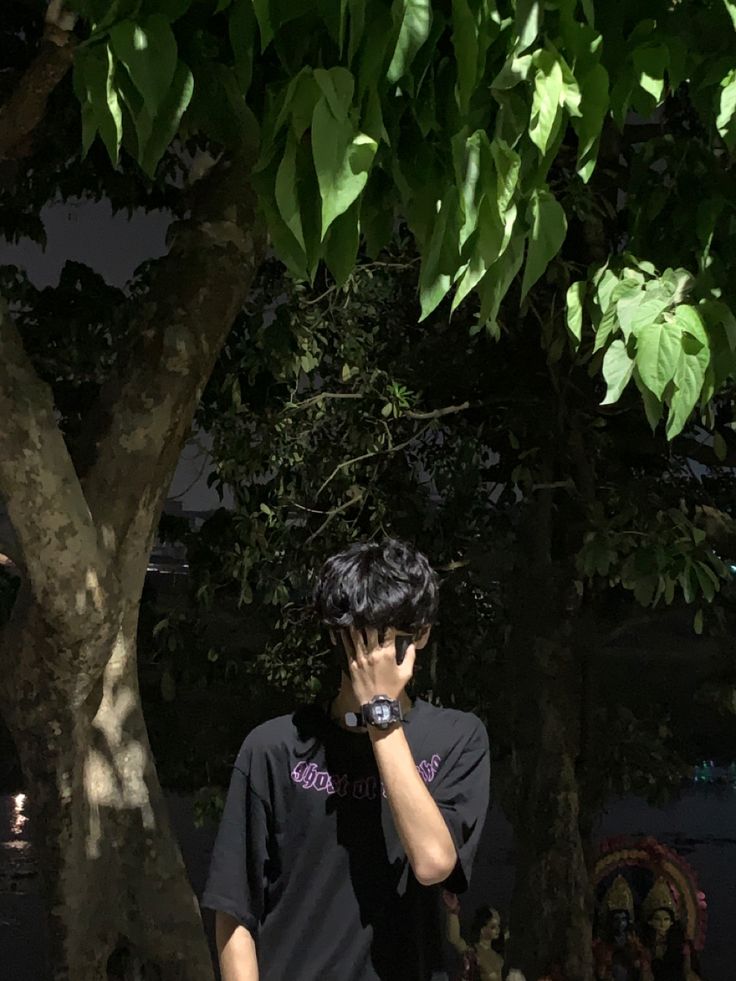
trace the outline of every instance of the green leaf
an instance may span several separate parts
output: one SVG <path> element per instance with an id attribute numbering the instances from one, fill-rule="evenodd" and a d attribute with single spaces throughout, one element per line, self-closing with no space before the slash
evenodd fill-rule
<path id="1" fill-rule="evenodd" d="M 485 196 L 481 202 L 479 213 L 479 226 L 476 247 L 478 254 L 482 257 L 485 268 L 489 268 L 505 250 L 508 245 L 516 219 L 516 206 L 512 204 L 510 208 L 500 217 L 489 196 Z"/>
<path id="2" fill-rule="evenodd" d="M 515 14 L 515 29 L 518 39 L 516 50 L 520 53 L 532 45 L 539 35 L 542 25 L 544 4 L 539 0 L 517 0 Z"/>
<path id="3" fill-rule="evenodd" d="M 114 60 L 109 46 L 97 45 L 77 52 L 75 67 L 74 87 L 82 105 L 83 143 L 83 154 L 87 153 L 97 133 L 101 136 L 114 167 L 117 164 L 122 133 L 122 113 L 114 83 Z"/>
<path id="4" fill-rule="evenodd" d="M 265 215 L 271 243 L 277 256 L 284 264 L 292 277 L 298 281 L 309 279 L 306 256 L 303 250 L 283 221 L 274 200 L 264 192 L 260 196 L 260 205 Z"/>
<path id="5" fill-rule="evenodd" d="M 502 139 L 511 147 L 515 147 L 527 132 L 530 118 L 530 108 L 526 99 L 514 89 L 506 92 L 493 92 L 494 98 L 499 104 L 494 133 L 496 137 Z"/>
<path id="6" fill-rule="evenodd" d="M 277 116 L 273 125 L 273 135 L 277 133 L 290 121 L 297 140 L 301 140 L 304 134 L 311 126 L 314 109 L 321 96 L 322 89 L 318 83 L 313 70 L 309 67 L 304 67 L 290 82 L 285 93 Z M 327 87 L 331 97 L 334 97 L 335 90 L 333 85 L 325 86 L 323 82 L 323 87 Z M 340 110 L 340 118 L 345 118 L 347 114 L 347 106 L 344 111 Z"/>
<path id="7" fill-rule="evenodd" d="M 479 252 L 474 251 L 470 259 L 456 276 L 456 287 L 451 306 L 451 314 L 455 311 L 466 297 L 480 282 L 487 271 L 487 266 Z"/>
<path id="8" fill-rule="evenodd" d="M 311 6 L 316 6 L 318 13 L 328 32 L 342 56 L 344 48 L 345 31 L 348 0 L 317 0 L 316 4 L 313 0 Z"/>
<path id="9" fill-rule="evenodd" d="M 602 370 L 604 378 L 607 384 L 607 393 L 600 405 L 614 404 L 619 398 L 631 379 L 635 364 L 634 360 L 629 357 L 624 340 L 616 339 L 611 344 L 604 356 Z"/>
<path id="10" fill-rule="evenodd" d="M 694 283 L 694 278 L 686 269 L 680 268 L 675 269 L 667 268 L 663 273 L 660 281 L 662 285 L 669 293 L 671 297 L 671 303 L 674 305 L 682 303 L 687 294 L 692 290 Z"/>
<path id="11" fill-rule="evenodd" d="M 498 315 L 501 304 L 521 266 L 523 260 L 525 240 L 523 234 L 516 233 L 512 236 L 507 249 L 499 259 L 492 265 L 479 284 L 477 289 L 481 299 L 481 307 L 479 315 L 479 322 L 489 328 L 496 328 Z"/>
<path id="12" fill-rule="evenodd" d="M 118 98 L 118 94 L 114 86 L 115 66 L 114 59 L 108 44 L 105 49 L 107 60 L 107 69 L 105 81 L 105 98 L 107 105 L 109 120 L 100 121 L 100 132 L 112 163 L 116 167 L 119 157 L 120 145 L 123 133 L 122 113 Z"/>
<path id="13" fill-rule="evenodd" d="M 709 349 L 691 336 L 685 334 L 683 329 L 681 355 L 673 378 L 675 390 L 670 399 L 670 408 L 667 425 L 667 438 L 671 440 L 681 432 L 697 403 L 702 389 L 709 360 Z"/>
<path id="14" fill-rule="evenodd" d="M 191 101 L 194 85 L 192 73 L 185 63 L 179 60 L 174 77 L 164 100 L 153 122 L 150 136 L 143 149 L 139 148 L 139 162 L 144 172 L 153 177 L 158 163 L 177 132 L 183 115 Z"/>
<path id="15" fill-rule="evenodd" d="M 708 300 L 701 304 L 699 309 L 712 329 L 722 327 L 727 339 L 728 346 L 731 352 L 736 352 L 736 317 L 725 302 L 714 300 Z"/>
<path id="16" fill-rule="evenodd" d="M 568 228 L 564 210 L 548 189 L 535 189 L 532 193 L 529 210 L 531 223 L 528 251 L 521 291 L 522 300 L 542 275 L 550 261 L 558 252 L 564 240 Z"/>
<path id="17" fill-rule="evenodd" d="M 387 74 L 389 82 L 395 83 L 406 74 L 416 54 L 429 36 L 432 23 L 432 0 L 394 0 L 393 15 L 399 27 L 396 45 Z"/>
<path id="18" fill-rule="evenodd" d="M 656 321 L 671 304 L 671 296 L 657 285 L 656 289 L 649 291 L 640 290 L 634 283 L 616 303 L 616 310 L 620 325 L 626 339 L 633 333 L 638 336 L 639 330 Z"/>
<path id="19" fill-rule="evenodd" d="M 688 304 L 681 304 L 676 307 L 674 313 L 677 324 L 684 332 L 697 341 L 702 347 L 709 348 L 709 338 L 699 311 L 696 307 Z"/>
<path id="20" fill-rule="evenodd" d="M 245 101 L 233 69 L 220 62 L 204 62 L 193 66 L 194 78 L 194 89 L 189 110 L 186 115 L 188 129 L 202 132 L 218 143 L 238 151 L 246 147 L 251 152 L 257 149 L 260 137 L 258 123 Z"/>
<path id="21" fill-rule="evenodd" d="M 732 21 L 735 30 L 736 28 L 736 2 L 733 0 L 723 0 L 724 4 L 729 15 Z"/>
<path id="22" fill-rule="evenodd" d="M 700 607 L 696 612 L 693 619 L 693 629 L 696 635 L 702 635 L 704 626 L 703 619 L 703 611 Z"/>
<path id="23" fill-rule="evenodd" d="M 490 149 L 495 167 L 496 181 L 495 196 L 499 214 L 502 218 L 510 207 L 518 185 L 521 163 L 519 155 L 509 147 L 505 141 L 499 138 L 495 138 L 490 145 Z"/>
<path id="24" fill-rule="evenodd" d="M 635 383 L 641 394 L 647 420 L 654 433 L 662 418 L 663 410 L 663 403 L 645 386 L 637 369 L 635 367 L 633 375 Z"/>
<path id="25" fill-rule="evenodd" d="M 261 41 L 260 49 L 262 54 L 273 39 L 275 31 L 271 16 L 271 0 L 252 0 L 253 9 L 258 23 Z"/>
<path id="26" fill-rule="evenodd" d="M 365 0 L 348 0 L 350 29 L 349 33 L 348 56 L 348 63 L 352 64 L 363 36 L 365 28 Z"/>
<path id="27" fill-rule="evenodd" d="M 331 226 L 324 244 L 324 256 L 327 267 L 334 278 L 338 286 L 343 286 L 354 269 L 360 238 L 359 216 L 360 210 L 360 202 L 356 201 L 348 210 L 335 219 Z"/>
<path id="28" fill-rule="evenodd" d="M 660 102 L 663 93 L 665 72 L 669 64 L 669 51 L 664 45 L 656 44 L 646 44 L 638 47 L 633 51 L 632 60 L 636 79 L 641 89 L 648 93 L 656 103 Z"/>
<path id="29" fill-rule="evenodd" d="M 567 291 L 566 298 L 567 319 L 566 320 L 568 330 L 573 340 L 573 348 L 577 349 L 581 341 L 582 336 L 583 310 L 582 306 L 585 295 L 586 285 L 584 281 L 578 281 L 570 285 Z"/>
<path id="30" fill-rule="evenodd" d="M 467 0 L 452 0 L 453 43 L 457 67 L 458 79 L 457 92 L 460 111 L 464 114 L 468 111 L 470 99 L 475 89 L 478 72 L 478 24 L 471 10 Z"/>
<path id="31" fill-rule="evenodd" d="M 636 344 L 636 365 L 644 384 L 658 399 L 662 400 L 665 389 L 674 376 L 682 352 L 681 329 L 676 323 L 652 323 L 642 328 L 637 335 Z"/>
<path id="32" fill-rule="evenodd" d="M 713 443 L 714 453 L 719 462 L 724 462 L 727 456 L 727 445 L 725 440 L 721 433 L 715 432 L 713 439 Z"/>
<path id="33" fill-rule="evenodd" d="M 549 50 L 541 50 L 535 53 L 535 62 L 537 66 L 534 81 L 534 90 L 529 131 L 529 137 L 544 155 L 557 134 L 561 121 L 561 100 L 564 88 L 562 69 L 559 62 Z"/>
<path id="34" fill-rule="evenodd" d="M 143 17 L 153 14 L 160 14 L 166 17 L 170 21 L 174 21 L 183 16 L 192 5 L 193 0 L 144 0 L 138 13 L 139 17 Z M 109 6 L 115 6 L 115 2 Z"/>
<path id="35" fill-rule="evenodd" d="M 230 42 L 235 62 L 235 72 L 241 90 L 245 95 L 250 87 L 252 76 L 254 55 L 256 22 L 253 10 L 252 0 L 235 0 L 230 11 L 228 29 Z"/>
<path id="36" fill-rule="evenodd" d="M 457 266 L 457 252 L 458 198 L 456 189 L 451 188 L 446 195 L 436 216 L 427 250 L 423 256 L 419 280 L 419 287 L 421 306 L 421 320 L 425 319 L 443 299 L 451 287 Z"/>
<path id="37" fill-rule="evenodd" d="M 494 95 L 500 91 L 505 91 L 513 88 L 521 82 L 526 82 L 534 66 L 534 59 L 532 54 L 518 55 L 513 53 L 507 60 L 491 83 L 491 87 L 494 91 Z"/>
<path id="38" fill-rule="evenodd" d="M 177 44 L 169 22 L 164 16 L 155 13 L 140 24 L 127 19 L 115 25 L 110 32 L 111 43 L 115 54 L 126 67 L 131 80 L 143 97 L 144 103 L 151 116 L 155 116 L 167 93 L 177 67 Z"/>
<path id="39" fill-rule="evenodd" d="M 597 63 L 580 80 L 581 102 L 580 106 L 581 116 L 570 120 L 578 138 L 578 154 L 577 171 L 584 183 L 589 180 L 594 170 L 603 123 L 609 106 L 609 77 L 605 68 Z"/>
<path id="40" fill-rule="evenodd" d="M 375 259 L 391 240 L 393 234 L 395 218 L 394 211 L 393 189 L 388 178 L 381 170 L 375 169 L 361 197 L 360 226 L 365 242 L 365 251 L 370 258 Z"/>
<path id="41" fill-rule="evenodd" d="M 716 127 L 729 149 L 733 149 L 736 143 L 736 70 L 731 70 L 721 83 L 722 88 L 720 98 L 719 112 L 716 121 Z"/>
<path id="42" fill-rule="evenodd" d="M 322 200 L 321 221 L 321 233 L 323 239 L 335 218 L 347 210 L 358 197 L 365 186 L 377 149 L 377 142 L 363 133 L 355 132 L 352 123 L 346 118 L 337 120 L 330 109 L 327 100 L 324 96 L 319 101 L 314 110 L 312 122 L 312 152 Z"/>
<path id="43" fill-rule="evenodd" d="M 131 81 L 123 65 L 118 62 L 116 73 L 116 83 L 121 100 L 133 122 L 136 138 L 136 148 L 129 150 L 140 164 L 154 124 L 153 119 L 143 103 L 143 98 Z M 130 139 L 129 126 L 123 128 L 129 132 L 123 134 Z"/>
<path id="44" fill-rule="evenodd" d="M 293 132 L 289 131 L 283 158 L 276 173 L 275 188 L 275 200 L 281 216 L 303 250 L 306 252 L 306 248 L 302 225 L 301 213 L 297 190 L 296 151 L 297 147 L 296 138 Z"/>
<path id="45" fill-rule="evenodd" d="M 579 85 L 572 71 L 564 58 L 560 57 L 559 61 L 563 79 L 563 90 L 561 100 L 571 119 L 581 117 L 580 105 L 582 97 Z"/>
<path id="46" fill-rule="evenodd" d="M 710 568 L 698 560 L 693 563 L 693 569 L 702 593 L 707 602 L 712 602 L 720 585 L 717 578 Z"/>
<path id="47" fill-rule="evenodd" d="M 355 85 L 353 76 L 347 69 L 340 67 L 335 67 L 329 70 L 319 69 L 314 70 L 314 78 L 327 102 L 331 111 L 337 120 L 346 119 L 352 104 Z"/>
<path id="48" fill-rule="evenodd" d="M 487 135 L 482 131 L 477 131 L 466 139 L 462 130 L 453 140 L 453 154 L 455 158 L 455 164 L 457 184 L 460 190 L 460 197 L 464 219 L 460 229 L 459 246 L 461 250 L 465 243 L 475 230 L 478 222 L 478 207 L 480 202 L 482 186 L 481 177 L 481 151 L 487 147 Z"/>

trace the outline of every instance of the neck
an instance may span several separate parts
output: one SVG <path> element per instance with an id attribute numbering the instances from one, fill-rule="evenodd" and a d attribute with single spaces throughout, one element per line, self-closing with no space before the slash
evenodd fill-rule
<path id="1" fill-rule="evenodd" d="M 331 717 L 344 727 L 344 716 L 348 713 L 359 713 L 361 705 L 354 692 L 349 678 L 342 674 L 340 688 L 337 695 L 331 704 Z M 412 700 L 404 689 L 399 697 L 402 712 L 406 717 L 412 706 Z M 366 731 L 362 727 L 359 731 Z M 351 731 L 355 731 L 354 727 Z"/>

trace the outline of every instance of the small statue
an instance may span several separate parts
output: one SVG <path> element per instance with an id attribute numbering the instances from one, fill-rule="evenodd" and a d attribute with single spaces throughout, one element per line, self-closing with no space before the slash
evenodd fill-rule
<path id="1" fill-rule="evenodd" d="M 644 950 L 634 931 L 634 898 L 631 889 L 623 875 L 618 875 L 604 897 L 601 910 L 602 926 L 601 935 L 594 940 L 593 948 L 595 981 L 641 981 L 641 971 L 644 958 Z"/>
<path id="2" fill-rule="evenodd" d="M 659 877 L 642 904 L 642 918 L 645 924 L 643 935 L 647 956 L 642 974 L 642 981 L 700 981 L 697 953 L 677 917 L 677 906 L 667 879 Z"/>
<path id="3" fill-rule="evenodd" d="M 481 906 L 476 910 L 471 931 L 471 943 L 467 943 L 461 935 L 459 918 L 460 904 L 458 897 L 454 893 L 444 892 L 443 897 L 447 910 L 447 936 L 449 941 L 461 956 L 463 965 L 458 981 L 502 981 L 504 959 L 503 955 L 505 939 L 498 911 L 488 906 Z"/>

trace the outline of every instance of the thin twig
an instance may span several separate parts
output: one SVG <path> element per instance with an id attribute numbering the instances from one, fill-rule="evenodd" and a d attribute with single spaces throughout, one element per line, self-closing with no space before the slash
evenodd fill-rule
<path id="1" fill-rule="evenodd" d="M 305 306 L 314 305 L 320 302 L 333 293 L 338 289 L 337 285 L 332 285 L 320 295 L 315 298 L 309 299 L 304 299 L 300 302 Z"/>
<path id="2" fill-rule="evenodd" d="M 435 410 L 422 412 L 408 411 L 402 414 L 406 417 L 421 420 L 431 420 L 440 418 L 448 415 L 462 412 L 467 410 L 471 407 L 470 402 L 466 401 L 458 405 L 453 405 Z"/>
<path id="3" fill-rule="evenodd" d="M 335 517 L 346 510 L 350 507 L 362 501 L 363 497 L 362 493 L 351 498 L 338 507 L 334 509 L 330 512 L 317 530 L 309 536 L 304 545 L 308 545 L 317 537 L 318 537 Z"/>
<path id="4" fill-rule="evenodd" d="M 336 393 L 322 392 L 317 394 L 299 402 L 291 402 L 286 405 L 284 409 L 291 410 L 304 409 L 323 400 L 332 399 L 361 399 L 365 397 L 359 393 Z"/>
<path id="5" fill-rule="evenodd" d="M 408 446 L 426 432 L 430 425 L 423 426 L 421 430 L 405 441 L 392 447 L 381 450 L 373 451 L 345 461 L 337 465 L 330 475 L 324 482 L 317 493 L 317 498 L 337 474 L 343 469 L 351 465 L 376 456 L 397 452 Z"/>

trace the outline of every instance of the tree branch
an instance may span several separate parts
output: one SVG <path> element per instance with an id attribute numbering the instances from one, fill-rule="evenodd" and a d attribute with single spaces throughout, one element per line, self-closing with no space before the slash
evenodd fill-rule
<path id="1" fill-rule="evenodd" d="M 43 37 L 37 54 L 22 76 L 15 90 L 9 99 L 0 109 L 0 160 L 18 159 L 27 156 L 31 149 L 31 136 L 45 114 L 48 98 L 65 75 L 73 62 L 75 39 L 72 33 L 75 21 L 75 15 L 64 12 L 61 0 L 52 0 L 46 13 L 46 23 Z"/>
<path id="2" fill-rule="evenodd" d="M 311 544 L 326 528 L 332 521 L 337 516 L 356 504 L 362 503 L 364 495 L 361 493 L 352 497 L 327 513 L 327 516 L 316 531 L 311 534 L 306 540 L 305 545 Z"/>
<path id="3" fill-rule="evenodd" d="M 325 400 L 338 400 L 342 399 L 355 400 L 359 400 L 365 397 L 362 393 L 342 393 L 320 392 L 315 395 L 298 402 L 290 402 L 284 407 L 285 411 L 301 410 Z"/>
<path id="4" fill-rule="evenodd" d="M 103 622 L 110 588 L 109 577 L 98 543 L 97 532 L 56 419 L 52 393 L 36 374 L 24 350 L 21 339 L 5 306 L 0 304 L 0 492 L 6 503 L 9 518 L 22 554 L 32 593 L 43 615 L 61 633 L 74 637 L 94 634 L 94 621 Z"/>
<path id="5" fill-rule="evenodd" d="M 344 461 L 337 465 L 329 476 L 323 483 L 317 492 L 317 499 L 322 492 L 340 471 L 358 462 L 378 456 L 391 454 L 399 451 L 405 448 L 418 439 L 427 431 L 430 425 L 426 425 L 402 443 L 381 450 L 371 451 L 361 455 Z"/>
<path id="6" fill-rule="evenodd" d="M 403 416 L 414 419 L 421 420 L 431 420 L 441 418 L 448 415 L 455 414 L 466 411 L 471 407 L 470 402 L 466 401 L 458 405 L 453 405 L 430 411 L 407 411 L 403 413 Z"/>
<path id="7" fill-rule="evenodd" d="M 222 160 L 198 184 L 191 206 L 191 218 L 175 226 L 169 254 L 154 264 L 149 290 L 140 309 L 137 327 L 140 344 L 106 408 L 106 430 L 94 440 L 95 459 L 83 483 L 93 516 L 117 555 L 126 591 L 141 587 L 146 565 L 140 559 L 150 547 L 157 519 L 203 390 L 234 319 L 242 307 L 254 275 L 265 253 L 265 234 L 257 213 L 246 160 Z M 136 576 L 137 585 L 130 583 L 130 575 Z"/>

